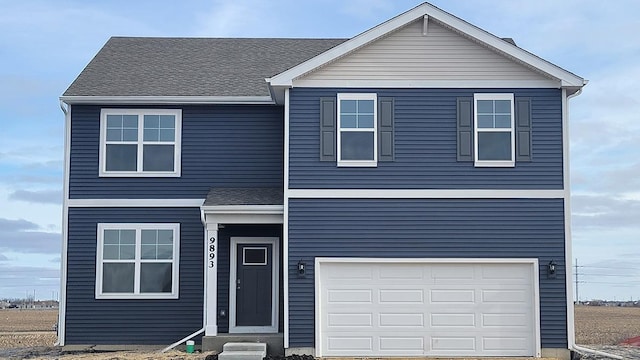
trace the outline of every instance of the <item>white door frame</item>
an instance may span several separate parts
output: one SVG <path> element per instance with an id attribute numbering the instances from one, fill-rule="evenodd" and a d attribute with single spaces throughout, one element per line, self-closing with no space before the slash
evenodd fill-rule
<path id="1" fill-rule="evenodd" d="M 229 314 L 229 333 L 278 333 L 279 301 L 279 248 L 278 246 L 279 238 L 275 237 L 230 237 L 230 265 L 229 300 L 230 309 Z M 237 270 L 237 248 L 238 244 L 272 244 L 272 309 L 271 326 L 236 326 L 236 292 Z"/>

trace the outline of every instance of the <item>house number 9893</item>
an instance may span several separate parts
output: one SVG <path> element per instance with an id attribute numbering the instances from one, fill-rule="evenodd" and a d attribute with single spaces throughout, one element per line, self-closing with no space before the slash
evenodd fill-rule
<path id="1" fill-rule="evenodd" d="M 209 268 L 213 268 L 214 267 L 215 251 L 215 240 L 217 240 L 213 237 L 212 236 L 209 240 L 209 247 L 208 251 L 209 255 Z"/>

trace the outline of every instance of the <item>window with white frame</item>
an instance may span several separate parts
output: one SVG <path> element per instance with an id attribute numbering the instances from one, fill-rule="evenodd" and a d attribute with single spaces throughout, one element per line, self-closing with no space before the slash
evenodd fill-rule
<path id="1" fill-rule="evenodd" d="M 100 176 L 180 176 L 181 140 L 181 110 L 177 109 L 101 109 L 101 125 Z"/>
<path id="2" fill-rule="evenodd" d="M 98 223 L 97 246 L 96 298 L 112 298 L 116 299 L 129 298 L 178 298 L 179 260 L 179 224 L 128 224 Z"/>
<path id="3" fill-rule="evenodd" d="M 474 122 L 475 166 L 511 167 L 515 165 L 514 106 L 514 98 L 513 94 L 474 94 Z"/>
<path id="4" fill-rule="evenodd" d="M 377 95 L 366 93 L 342 93 L 337 95 L 338 130 L 337 141 L 338 166 L 376 166 L 377 162 Z"/>

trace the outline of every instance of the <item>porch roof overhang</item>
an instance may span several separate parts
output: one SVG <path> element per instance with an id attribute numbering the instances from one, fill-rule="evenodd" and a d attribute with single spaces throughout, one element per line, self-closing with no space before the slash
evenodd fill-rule
<path id="1" fill-rule="evenodd" d="M 241 223 L 248 224 L 283 223 L 283 218 L 284 208 L 283 203 L 284 197 L 282 188 L 212 188 L 209 192 L 201 208 L 201 215 L 203 224 L 207 225 L 216 224 L 237 224 Z"/>

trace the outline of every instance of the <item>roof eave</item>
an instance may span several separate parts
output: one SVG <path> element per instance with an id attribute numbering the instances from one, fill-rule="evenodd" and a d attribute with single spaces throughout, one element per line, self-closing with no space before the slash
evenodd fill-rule
<path id="1" fill-rule="evenodd" d="M 275 104 L 274 99 L 270 96 L 61 96 L 60 100 L 68 104 L 92 104 L 115 105 L 127 105 L 150 104 L 169 105 L 192 104 Z"/>
<path id="2" fill-rule="evenodd" d="M 267 79 L 271 86 L 278 86 L 291 87 L 295 79 L 345 55 L 381 37 L 426 15 L 438 21 L 483 43 L 487 46 L 514 58 L 546 74 L 552 78 L 559 79 L 563 87 L 581 87 L 586 84 L 584 79 L 504 40 L 430 4 L 424 3 L 356 36 L 337 46 L 288 70 Z"/>

